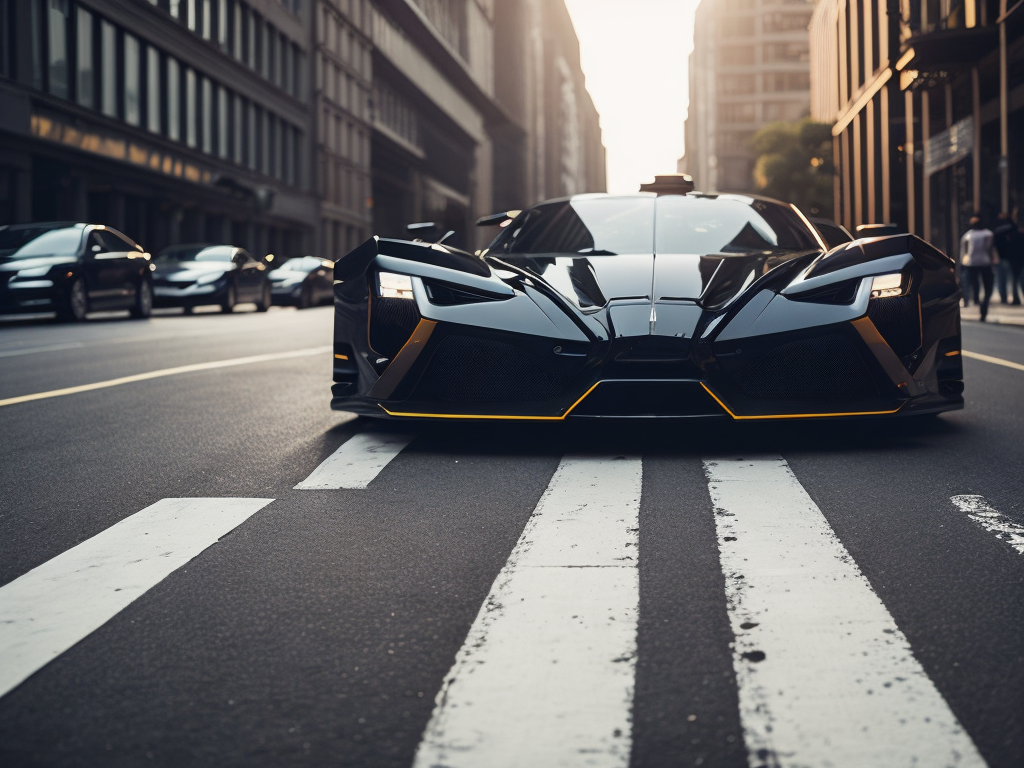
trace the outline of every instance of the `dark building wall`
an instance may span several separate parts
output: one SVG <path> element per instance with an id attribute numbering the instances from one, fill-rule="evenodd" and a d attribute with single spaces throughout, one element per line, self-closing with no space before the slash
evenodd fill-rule
<path id="1" fill-rule="evenodd" d="M 853 0 L 832 0 L 836 5 L 834 33 L 838 55 L 838 119 L 833 131 L 839 182 L 835 216 L 846 225 L 891 221 L 952 253 L 973 212 L 992 219 L 999 210 L 1018 210 L 1024 197 L 1024 152 L 1015 137 L 1024 136 L 1024 8 L 1011 4 L 979 0 L 942 4 L 920 0 L 905 0 L 898 5 Z"/>
<path id="2" fill-rule="evenodd" d="M 308 250 L 315 220 L 311 215 L 307 57 L 308 24 L 298 3 L 266 0 L 183 0 L 179 2 L 135 0 L 1 0 L 6 60 L 0 73 L 0 99 L 5 117 L 0 125 L 0 220 L 96 219 L 121 229 L 151 250 L 186 240 L 230 240 L 260 255 L 277 251 L 289 255 Z"/>

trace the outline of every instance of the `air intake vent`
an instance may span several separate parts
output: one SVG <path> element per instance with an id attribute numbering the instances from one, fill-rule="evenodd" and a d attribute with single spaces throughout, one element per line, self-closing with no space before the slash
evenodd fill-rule
<path id="1" fill-rule="evenodd" d="M 832 333 L 812 338 L 786 342 L 758 351 L 752 361 L 734 372 L 735 381 L 746 397 L 756 400 L 796 400 L 800 399 L 837 400 L 878 396 L 878 392 L 867 367 L 853 343 L 846 335 Z"/>
<path id="2" fill-rule="evenodd" d="M 903 358 L 913 353 L 921 344 L 921 331 L 918 298 L 915 294 L 906 296 L 874 299 L 869 303 L 868 316 L 886 342 L 899 357 Z"/>
<path id="3" fill-rule="evenodd" d="M 559 394 L 584 364 L 584 358 L 552 355 L 544 358 L 509 343 L 454 334 L 442 340 L 435 351 L 412 399 L 454 402 L 519 402 L 548 400 Z"/>
<path id="4" fill-rule="evenodd" d="M 371 301 L 370 326 L 370 345 L 374 351 L 387 358 L 393 358 L 407 341 L 418 323 L 419 317 L 414 300 L 394 298 L 379 298 L 373 297 Z"/>

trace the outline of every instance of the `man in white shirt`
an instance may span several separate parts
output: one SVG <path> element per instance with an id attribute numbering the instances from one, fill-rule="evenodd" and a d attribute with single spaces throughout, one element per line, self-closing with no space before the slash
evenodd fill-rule
<path id="1" fill-rule="evenodd" d="M 994 233 L 984 226 L 979 216 L 975 215 L 970 218 L 970 228 L 963 236 L 960 243 L 960 254 L 964 277 L 979 305 L 981 322 L 985 322 L 993 290 L 994 273 L 992 268 L 999 262 L 994 250 Z M 984 284 L 984 298 L 982 298 L 979 284 Z"/>

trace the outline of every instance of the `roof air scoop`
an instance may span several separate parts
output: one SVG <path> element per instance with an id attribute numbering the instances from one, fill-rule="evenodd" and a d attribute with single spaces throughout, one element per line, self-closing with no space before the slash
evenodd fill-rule
<path id="1" fill-rule="evenodd" d="M 655 175 L 655 181 L 651 183 L 641 183 L 640 192 L 653 192 L 659 195 L 684 195 L 694 190 L 694 180 L 689 174 L 676 173 L 676 174 Z"/>

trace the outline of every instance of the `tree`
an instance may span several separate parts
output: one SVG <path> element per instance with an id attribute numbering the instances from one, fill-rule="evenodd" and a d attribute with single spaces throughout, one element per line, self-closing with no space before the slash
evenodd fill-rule
<path id="1" fill-rule="evenodd" d="M 806 118 L 796 123 L 775 122 L 763 127 L 750 139 L 756 158 L 753 174 L 755 185 L 760 193 L 795 204 L 808 215 L 831 218 L 833 214 L 833 186 L 834 172 L 831 127 Z"/>

